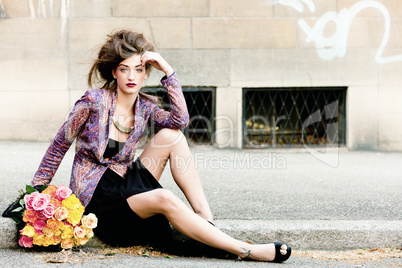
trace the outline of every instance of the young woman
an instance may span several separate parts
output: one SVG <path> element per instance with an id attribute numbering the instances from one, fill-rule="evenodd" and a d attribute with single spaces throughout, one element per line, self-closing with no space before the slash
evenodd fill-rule
<path id="1" fill-rule="evenodd" d="M 155 50 L 154 46 L 139 33 L 123 30 L 109 35 L 89 73 L 88 82 L 90 86 L 95 82 L 102 82 L 102 89 L 89 90 L 79 99 L 49 147 L 31 183 L 34 186 L 50 183 L 62 159 L 75 139 L 76 145 L 70 187 L 86 208 L 86 213 L 93 212 L 98 216 L 98 227 L 94 230 L 97 237 L 108 244 L 122 246 L 168 239 L 170 235 L 170 222 L 173 227 L 185 235 L 204 244 L 236 254 L 240 257 L 263 261 L 283 261 L 289 258 L 292 250 L 286 244 L 276 243 L 252 245 L 235 239 L 225 234 L 213 225 L 213 217 L 204 193 L 185 138 L 180 130 L 188 124 L 189 117 L 185 101 L 177 75 L 172 68 Z M 139 91 L 148 76 L 152 66 L 166 74 L 160 81 L 169 95 L 171 106 L 170 112 L 164 110 L 159 107 L 156 99 Z M 168 159 L 174 180 L 183 192 L 191 205 L 192 210 L 170 191 L 162 188 L 158 182 Z M 152 139 L 139 157 L 135 159 L 136 146 L 144 131 L 149 119 L 156 126 L 162 128 Z M 180 158 L 191 161 L 191 165 L 185 169 L 179 162 Z"/>

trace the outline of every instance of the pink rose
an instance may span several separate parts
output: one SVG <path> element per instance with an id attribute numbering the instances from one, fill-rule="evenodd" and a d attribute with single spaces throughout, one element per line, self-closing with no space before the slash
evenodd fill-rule
<path id="1" fill-rule="evenodd" d="M 65 219 L 68 215 L 69 213 L 68 209 L 62 206 L 58 208 L 57 208 L 54 213 L 54 217 L 55 219 L 60 221 Z"/>
<path id="2" fill-rule="evenodd" d="M 92 229 L 97 227 L 97 224 L 98 220 L 94 213 L 89 213 L 89 214 L 83 217 L 82 220 L 82 225 L 86 228 Z"/>
<path id="3" fill-rule="evenodd" d="M 74 235 L 76 238 L 80 238 L 80 239 L 85 237 L 86 233 L 84 229 L 78 226 L 77 225 L 74 229 Z"/>
<path id="4" fill-rule="evenodd" d="M 71 195 L 72 194 L 72 190 L 69 188 L 63 185 L 60 185 L 56 191 L 56 193 L 55 197 L 61 201 L 65 199 Z"/>
<path id="5" fill-rule="evenodd" d="M 46 228 L 47 224 L 44 220 L 37 220 L 33 223 L 33 227 L 34 227 L 36 231 L 41 231 L 45 226 Z"/>
<path id="6" fill-rule="evenodd" d="M 47 207 L 43 210 L 43 215 L 47 218 L 52 218 L 54 214 L 55 210 L 52 204 L 49 203 Z"/>
<path id="7" fill-rule="evenodd" d="M 34 210 L 39 211 L 44 210 L 48 205 L 50 201 L 50 195 L 46 194 L 38 193 L 40 194 L 35 195 L 35 196 L 32 202 L 32 206 Z"/>
<path id="8" fill-rule="evenodd" d="M 23 235 L 23 237 L 22 235 L 18 242 L 21 247 L 25 247 L 32 248 L 33 246 L 33 238 Z"/>
<path id="9" fill-rule="evenodd" d="M 35 197 L 36 196 L 40 193 L 38 192 L 34 192 L 28 195 L 25 195 L 24 198 L 25 206 L 27 210 L 33 210 L 33 208 L 32 204 Z"/>

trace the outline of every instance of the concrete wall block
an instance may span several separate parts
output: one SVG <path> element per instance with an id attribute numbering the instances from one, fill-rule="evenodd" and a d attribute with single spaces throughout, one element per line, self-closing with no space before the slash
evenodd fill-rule
<path id="1" fill-rule="evenodd" d="M 402 117 L 402 91 L 401 86 L 380 86 L 379 89 L 379 109 L 380 121 L 383 116 L 387 116 L 387 114 L 401 114 Z"/>
<path id="2" fill-rule="evenodd" d="M 62 91 L 46 91 L 26 92 L 23 99 L 25 110 L 25 120 L 30 122 L 37 121 L 57 121 L 64 120 L 67 115 L 68 110 L 69 106 L 69 94 L 67 90 Z"/>
<path id="3" fill-rule="evenodd" d="M 68 114 L 70 111 L 74 106 L 77 101 L 85 94 L 86 90 L 86 89 L 82 90 L 70 90 L 69 93 L 69 97 Z"/>
<path id="4" fill-rule="evenodd" d="M 380 143 L 384 141 L 389 142 L 402 142 L 402 113 L 398 113 L 400 114 L 386 114 L 380 115 L 379 120 L 379 139 Z"/>
<path id="5" fill-rule="evenodd" d="M 67 53 L 67 34 L 61 20 L 57 19 L 36 19 L 32 20 L 18 19 L 7 19 L 5 20 L 0 20 L 0 58 L 25 58 L 45 58 L 65 57 Z"/>
<path id="6" fill-rule="evenodd" d="M 31 16 L 30 11 L 29 0 L 20 0 L 17 4 L 15 0 L 2 0 L 2 2 L 4 9 L 7 18 L 27 18 Z"/>
<path id="7" fill-rule="evenodd" d="M 99 50 L 106 40 L 108 34 L 111 34 L 114 30 L 126 29 L 141 32 L 151 41 L 153 42 L 151 31 L 148 20 L 146 19 L 99 19 L 95 18 L 93 19 L 71 19 L 69 22 L 69 41 L 70 49 L 74 50 L 87 49 L 94 49 Z"/>
<path id="8" fill-rule="evenodd" d="M 113 8 L 113 16 L 118 17 L 191 17 L 208 16 L 208 0 L 194 0 L 190 1 L 184 0 L 167 1 L 161 0 L 112 0 Z"/>
<path id="9" fill-rule="evenodd" d="M 51 141 L 54 137 L 64 121 L 38 121 L 32 122 L 24 120 L 25 121 L 1 122 L 2 126 L 8 131 L 0 131 L 0 140 L 38 141 Z"/>
<path id="10" fill-rule="evenodd" d="M 365 149 L 374 150 L 378 149 L 378 132 L 379 128 L 378 126 L 379 122 L 378 109 L 378 88 L 374 86 L 361 87 L 357 86 L 355 87 L 349 87 L 347 91 L 347 99 L 346 114 L 347 118 L 346 122 L 347 136 L 347 145 L 349 149 Z M 364 99 L 364 101 L 360 100 Z"/>
<path id="11" fill-rule="evenodd" d="M 383 20 L 369 20 L 370 34 L 370 44 L 372 48 L 379 48 L 382 46 L 382 42 L 386 42 L 384 48 L 386 53 L 388 49 L 397 49 L 402 47 L 402 37 L 400 34 L 402 30 L 402 20 L 397 19 L 393 19 L 390 23 L 390 27 L 389 31 L 386 31 L 385 24 Z M 387 39 L 387 35 L 389 36 Z M 402 55 L 402 49 L 401 52 Z M 402 10 L 402 5 L 401 8 Z"/>
<path id="12" fill-rule="evenodd" d="M 12 91 L 0 91 L 0 122 L 9 121 L 9 122 L 20 121 L 24 120 L 25 116 L 25 111 L 24 107 L 25 103 L 23 102 L 24 98 L 24 92 Z"/>
<path id="13" fill-rule="evenodd" d="M 68 61 L 60 59 L 50 59 L 31 59 L 29 60 L 25 59 L 4 60 L 0 61 L 0 69 L 3 70 L 0 74 L 0 80 L 2 85 L 0 91 L 30 91 L 63 90 L 68 90 Z"/>
<path id="14" fill-rule="evenodd" d="M 112 4 L 111 0 L 84 0 L 86 1 L 78 0 L 70 0 L 70 16 L 75 18 L 80 17 L 111 17 L 112 15 Z"/>
<path id="15" fill-rule="evenodd" d="M 29 121 L 31 122 L 36 121 L 52 121 L 64 119 L 68 110 L 68 90 L 64 91 L 39 91 L 31 92 L 33 91 L 21 92 L 16 91 L 8 92 L 0 92 L 1 101 L 0 99 L 1 111 L 0 122 Z"/>
<path id="16" fill-rule="evenodd" d="M 92 49 L 85 50 L 71 50 L 69 57 L 70 61 L 69 68 L 69 90 L 84 90 L 88 89 L 87 78 L 88 80 L 88 74 L 91 67 L 94 61 L 97 57 L 98 50 Z M 100 86 L 93 85 L 94 89 L 95 88 Z"/>
<path id="17" fill-rule="evenodd" d="M 401 87 L 402 83 L 401 79 L 402 67 L 402 61 L 400 60 L 394 62 L 383 64 L 379 64 L 379 82 L 380 86 L 397 86 Z M 395 56 L 402 57 L 397 55 L 402 55 L 402 49 L 388 49 L 384 52 L 383 57 L 390 57 Z"/>
<path id="18" fill-rule="evenodd" d="M 381 10 L 384 6 L 386 10 L 385 12 L 388 13 L 391 18 L 402 18 L 402 11 L 401 4 L 400 0 L 379 0 L 373 1 L 351 0 L 338 0 L 337 3 L 338 8 L 338 12 L 343 9 L 347 8 L 349 10 L 353 10 L 357 7 L 356 4 L 360 5 L 361 11 L 356 14 L 356 17 L 380 18 L 385 18 L 385 15 Z"/>
<path id="19" fill-rule="evenodd" d="M 382 151 L 391 151 L 398 152 L 402 151 L 402 141 L 382 141 L 379 143 L 379 147 L 378 149 Z"/>
<path id="20" fill-rule="evenodd" d="M 241 0 L 233 0 L 229 2 L 226 0 L 215 0 L 209 2 L 210 8 L 210 17 L 254 17 L 252 18 L 260 17 L 272 17 L 273 13 L 273 7 L 272 3 L 268 1 L 256 0 L 251 0 L 247 1 Z"/>
<path id="21" fill-rule="evenodd" d="M 216 95 L 216 119 L 215 146 L 219 148 L 225 148 L 229 147 L 234 148 L 242 148 L 242 88 L 231 88 L 217 88 Z"/>
<path id="22" fill-rule="evenodd" d="M 176 72 L 178 74 L 180 81 L 183 86 L 209 86 L 226 87 L 229 85 L 230 73 L 230 53 L 226 50 L 161 50 L 160 53 L 166 59 Z M 160 85 L 160 79 L 164 74 L 158 71 L 154 70 L 151 74 L 146 83 L 147 86 L 153 86 Z"/>
<path id="23" fill-rule="evenodd" d="M 152 32 L 152 36 L 154 36 L 157 49 L 187 49 L 191 48 L 191 19 L 182 18 L 174 19 L 167 19 L 150 19 L 150 24 Z"/>
<path id="24" fill-rule="evenodd" d="M 325 45 L 326 48 L 336 47 L 349 48 L 362 48 L 366 47 L 370 49 L 372 40 L 370 28 L 370 22 L 365 19 L 356 19 L 350 24 L 350 28 L 346 31 L 345 29 L 338 28 L 336 24 L 332 22 L 328 22 L 322 29 L 323 30 L 315 32 L 313 29 L 320 29 L 321 26 L 318 23 L 316 19 L 306 19 L 304 20 L 311 29 L 307 32 L 300 27 L 298 27 L 298 43 L 299 47 L 306 48 L 304 47 L 310 48 L 318 46 L 319 47 L 323 47 L 322 43 L 329 38 L 333 38 L 333 44 L 330 45 L 328 44 Z"/>
<path id="25" fill-rule="evenodd" d="M 17 0 L 19 1 L 11 0 L 2 0 L 3 7 L 6 14 L 6 17 L 11 18 L 59 18 L 62 6 L 61 0 L 44 0 L 40 1 L 36 0 Z"/>
<path id="26" fill-rule="evenodd" d="M 312 5 L 305 4 L 300 1 L 287 1 L 287 4 L 273 4 L 274 12 L 274 17 L 297 18 L 297 17 L 302 18 L 316 18 L 321 17 L 324 13 L 332 11 L 336 11 L 336 0 L 314 0 Z M 271 4 L 275 1 L 271 0 Z"/>
<path id="27" fill-rule="evenodd" d="M 246 19 L 208 19 L 200 18 L 198 19 L 193 19 L 193 48 L 199 48 L 204 49 L 217 48 L 221 49 L 228 48 L 295 48 L 297 44 L 297 23 L 293 20 L 281 20 L 259 19 L 252 20 Z"/>
<path id="28" fill-rule="evenodd" d="M 243 87 L 269 87 L 276 86 L 280 87 L 295 86 L 337 86 L 360 85 L 370 85 L 377 84 L 378 80 L 378 67 L 375 63 L 373 53 L 370 51 L 359 49 L 353 49 L 349 50 L 345 58 L 338 58 L 328 61 L 323 60 L 319 58 L 316 51 L 312 49 L 286 50 L 287 49 L 265 50 L 231 50 L 231 85 Z"/>

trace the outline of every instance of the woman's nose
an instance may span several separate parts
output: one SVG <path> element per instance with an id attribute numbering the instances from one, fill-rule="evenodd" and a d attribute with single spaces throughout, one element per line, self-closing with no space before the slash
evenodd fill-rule
<path id="1" fill-rule="evenodd" d="M 134 80 L 135 79 L 134 72 L 135 71 L 130 71 L 129 74 L 128 79 L 130 80 Z"/>

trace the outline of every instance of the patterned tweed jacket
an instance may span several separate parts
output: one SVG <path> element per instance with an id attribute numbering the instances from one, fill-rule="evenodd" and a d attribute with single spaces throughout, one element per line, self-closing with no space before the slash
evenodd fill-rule
<path id="1" fill-rule="evenodd" d="M 169 94 L 171 106 L 170 112 L 161 109 L 153 97 L 139 93 L 134 106 L 134 126 L 122 150 L 116 155 L 109 159 L 104 159 L 103 155 L 108 144 L 109 130 L 116 104 L 117 91 L 98 89 L 88 90 L 77 102 L 66 120 L 49 146 L 31 183 L 33 186 L 46 184 L 50 183 L 62 160 L 72 143 L 76 140 L 75 154 L 70 183 L 70 187 L 75 195 L 79 198 L 84 206 L 89 203 L 97 185 L 104 172 L 109 168 L 123 177 L 129 166 L 134 160 L 137 144 L 143 133 L 150 117 L 157 127 L 177 129 L 184 128 L 188 123 L 189 118 L 186 104 L 177 75 L 173 73 L 169 78 L 162 78 L 161 83 Z"/>

